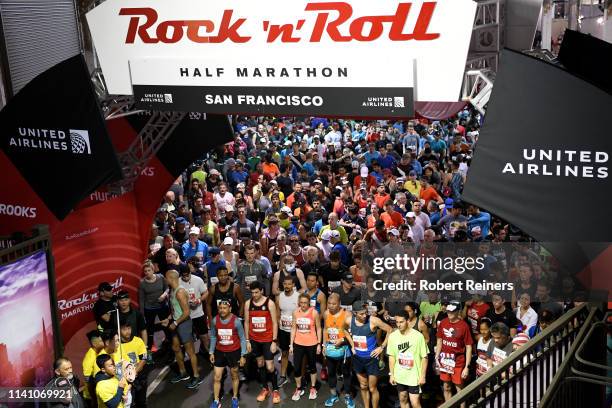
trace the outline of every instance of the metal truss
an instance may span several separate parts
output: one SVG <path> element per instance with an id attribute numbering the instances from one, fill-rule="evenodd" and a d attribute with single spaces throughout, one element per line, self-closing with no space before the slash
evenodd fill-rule
<path id="1" fill-rule="evenodd" d="M 186 116 L 186 112 L 169 112 L 134 110 L 134 98 L 130 95 L 109 95 L 107 89 L 102 71 L 98 68 L 93 71 L 91 78 L 95 91 L 101 103 L 101 107 L 106 120 L 109 120 L 136 114 L 145 114 L 150 116 L 147 122 L 127 150 L 118 154 L 118 158 L 122 171 L 122 179 L 108 186 L 110 193 L 118 195 L 131 191 L 134 187 L 134 183 L 142 171 L 172 133 L 180 122 Z"/>
<path id="2" fill-rule="evenodd" d="M 502 22 L 503 17 L 502 13 L 501 6 L 502 1 L 498 0 L 487 0 L 483 1 L 477 1 L 477 7 L 473 30 L 500 25 Z"/>
<path id="3" fill-rule="evenodd" d="M 151 116 L 134 141 L 126 151 L 119 154 L 118 157 L 121 167 L 123 175 L 123 179 L 109 186 L 109 192 L 119 195 L 130 191 L 134 188 L 134 183 L 151 159 L 161 147 L 186 115 L 186 112 L 166 112 L 155 111 L 149 112 Z"/>
<path id="4" fill-rule="evenodd" d="M 465 73 L 463 85 L 462 100 L 470 102 L 481 114 L 485 114 L 485 109 L 490 97 L 495 77 L 495 72 L 488 69 L 480 69 L 478 70 L 470 70 Z"/>

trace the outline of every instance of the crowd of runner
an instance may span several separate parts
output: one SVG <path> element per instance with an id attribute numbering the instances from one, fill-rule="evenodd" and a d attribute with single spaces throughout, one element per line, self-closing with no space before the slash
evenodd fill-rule
<path id="1" fill-rule="evenodd" d="M 551 282 L 564 279 L 547 259 L 547 253 L 510 225 L 460 198 L 479 132 L 480 115 L 466 108 L 450 121 L 370 121 L 334 120 L 319 118 L 234 118 L 235 140 L 187 170 L 169 189 L 152 225 L 149 259 L 144 263 L 138 299 L 132 299 L 127 291 L 113 292 L 110 284 L 101 282 L 94 313 L 99 328 L 88 334 L 91 346 L 82 363 L 86 381 L 85 398 L 106 408 L 146 405 L 147 365 L 160 349 L 173 350 L 178 369 L 168 381 L 194 389 L 202 385 L 201 358 L 213 366 L 214 383 L 211 408 L 220 407 L 228 372 L 232 385 L 230 406 L 238 408 L 240 387 L 244 381 L 257 381 L 262 386 L 256 400 L 280 403 L 283 386 L 292 400 L 317 400 L 320 382 L 327 382 L 332 396 L 316 405 L 354 407 L 356 398 L 366 407 L 379 407 L 381 384 L 395 388 L 399 407 L 435 406 L 501 361 L 544 329 L 573 304 L 553 301 Z M 391 269 L 378 276 L 372 273 L 373 259 L 403 253 L 424 257 L 458 252 L 462 243 L 473 243 L 486 264 L 475 278 L 516 284 L 511 292 L 473 291 L 469 300 L 436 290 L 379 292 L 375 287 L 376 278 L 395 283 L 406 278 L 401 271 Z M 562 287 L 571 292 L 573 283 L 570 278 Z"/>

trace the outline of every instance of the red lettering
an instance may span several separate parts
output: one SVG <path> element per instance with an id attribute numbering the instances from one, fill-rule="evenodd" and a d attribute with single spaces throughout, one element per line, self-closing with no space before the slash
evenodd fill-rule
<path id="1" fill-rule="evenodd" d="M 309 42 L 320 42 L 325 31 L 334 42 L 345 42 L 353 40 L 367 42 L 373 41 L 381 37 L 384 31 L 383 23 L 391 23 L 388 38 L 392 41 L 400 41 L 415 40 L 422 41 L 439 39 L 440 33 L 427 33 L 437 2 L 426 2 L 422 4 L 413 32 L 406 34 L 402 33 L 408 18 L 412 3 L 402 3 L 398 4 L 395 14 L 387 16 L 364 16 L 354 19 L 349 25 L 349 36 L 344 36 L 340 33 L 338 28 L 352 17 L 353 10 L 349 3 L 342 2 L 326 2 L 322 3 L 310 3 L 306 5 L 305 11 L 328 11 L 332 10 L 338 13 L 337 20 L 328 21 L 329 13 L 325 12 L 318 12 L 311 37 Z M 364 29 L 369 24 L 369 32 L 364 33 Z"/>
<path id="2" fill-rule="evenodd" d="M 339 12 L 338 18 L 328 24 L 326 24 L 330 13 L 319 13 L 316 20 L 310 40 L 310 42 L 320 42 L 321 38 L 326 26 L 327 25 L 327 32 L 332 40 L 339 42 L 346 42 L 351 40 L 351 36 L 342 36 L 339 32 L 337 27 L 347 21 L 351 17 L 353 10 L 350 4 L 342 2 L 327 2 L 323 3 L 308 3 L 304 11 L 334 10 Z"/>
<path id="3" fill-rule="evenodd" d="M 246 18 L 240 18 L 236 20 L 232 25 L 231 23 L 231 19 L 233 12 L 232 10 L 225 10 L 222 19 L 218 35 L 210 38 L 210 43 L 219 43 L 229 39 L 233 42 L 238 43 L 243 43 L 248 41 L 252 38 L 249 36 L 240 36 L 237 31 L 240 27 L 246 20 Z"/>
<path id="4" fill-rule="evenodd" d="M 199 34 L 199 28 L 204 26 L 206 33 L 211 33 L 214 28 L 214 23 L 209 20 L 190 20 L 185 22 L 187 29 L 187 37 L 192 41 L 198 43 L 209 43 L 209 36 L 201 37 Z"/>
<path id="5" fill-rule="evenodd" d="M 126 38 L 126 44 L 134 44 L 137 33 L 144 43 L 157 43 L 158 40 L 150 37 L 147 31 L 157 20 L 158 16 L 157 12 L 151 8 L 122 8 L 119 13 L 119 15 L 130 15 L 137 16 L 144 15 L 146 19 L 145 23 L 138 28 L 138 24 L 140 19 L 139 17 L 131 17 Z"/>
<path id="6" fill-rule="evenodd" d="M 121 8 L 119 15 L 135 16 L 130 19 L 125 44 L 134 44 L 137 36 L 145 44 L 161 42 L 166 43 L 176 43 L 182 39 L 184 34 L 183 27 L 187 27 L 187 38 L 193 42 L 200 43 L 219 43 L 229 40 L 236 43 L 243 43 L 250 40 L 251 36 L 242 36 L 237 32 L 246 20 L 246 18 L 239 18 L 232 23 L 233 10 L 225 10 L 216 36 L 202 36 L 199 32 L 200 27 L 204 27 L 206 33 L 212 33 L 215 27 L 214 22 L 209 20 L 185 20 L 163 21 L 155 29 L 156 37 L 152 37 L 147 31 L 157 22 L 158 16 L 157 12 L 151 8 Z M 141 16 L 145 17 L 144 21 L 141 25 Z"/>

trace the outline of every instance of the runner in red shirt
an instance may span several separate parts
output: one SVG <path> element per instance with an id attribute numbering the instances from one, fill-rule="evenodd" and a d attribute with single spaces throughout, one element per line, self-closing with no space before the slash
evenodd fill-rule
<path id="1" fill-rule="evenodd" d="M 460 319 L 459 313 L 461 309 L 461 303 L 454 301 L 449 303 L 446 309 L 448 317 L 441 321 L 437 329 L 437 342 L 435 351 L 436 355 L 436 366 L 440 372 L 440 378 L 443 383 L 443 390 L 445 401 L 451 399 L 453 394 L 451 382 L 456 385 L 457 390 L 461 390 L 466 379 L 469 373 L 469 366 L 471 362 L 473 340 L 470 332 L 470 328 L 465 321 Z M 461 406 L 466 407 L 463 403 Z"/>
<path id="2" fill-rule="evenodd" d="M 277 344 L 278 322 L 276 306 L 274 302 L 267 297 L 263 296 L 263 286 L 258 280 L 249 285 L 252 297 L 245 304 L 245 324 L 247 344 L 247 351 L 253 354 L 257 362 L 259 378 L 262 388 L 257 397 L 257 402 L 263 402 L 270 393 L 268 386 L 269 380 L 272 384 L 272 399 L 274 404 L 280 403 L 280 396 L 276 371 L 274 365 L 274 355 L 277 351 Z"/>
<path id="3" fill-rule="evenodd" d="M 462 316 L 466 318 L 469 325 L 470 325 L 472 334 L 474 338 L 474 341 L 478 341 L 480 337 L 480 330 L 479 323 L 480 319 L 484 317 L 490 308 L 488 304 L 484 302 L 480 294 L 474 293 L 472 300 L 466 301 L 464 307 Z"/>

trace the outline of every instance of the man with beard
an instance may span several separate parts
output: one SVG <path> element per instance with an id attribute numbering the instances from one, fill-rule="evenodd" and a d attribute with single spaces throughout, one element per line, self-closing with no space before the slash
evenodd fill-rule
<path id="1" fill-rule="evenodd" d="M 338 251 L 332 251 L 330 255 L 330 262 L 322 266 L 320 270 L 320 275 L 323 281 L 322 288 L 326 294 L 329 294 L 341 286 L 341 278 L 348 273 L 348 268 L 341 263 L 340 254 Z"/>
<path id="2" fill-rule="evenodd" d="M 179 258 L 182 251 L 180 245 L 176 243 L 172 234 L 166 234 L 163 239 L 163 244 L 161 248 L 157 251 L 153 259 L 153 262 L 157 272 L 161 273 L 163 276 L 168 269 L 168 265 L 166 256 L 166 252 L 173 248 Z"/>
<path id="3" fill-rule="evenodd" d="M 279 329 L 278 333 L 279 347 L 281 351 L 281 369 L 278 387 L 281 387 L 288 382 L 286 375 L 289 359 L 290 336 L 292 324 L 292 318 L 293 312 L 297 309 L 298 305 L 299 292 L 295 288 L 294 278 L 290 275 L 284 275 L 282 284 L 283 290 L 276 299 L 276 306 L 278 311 L 279 321 Z"/>
<path id="4" fill-rule="evenodd" d="M 85 408 L 85 402 L 79 393 L 79 387 L 80 383 L 79 378 L 73 375 L 73 370 L 71 361 L 64 357 L 59 357 L 54 363 L 54 376 L 45 387 L 45 389 L 53 393 L 59 393 L 56 395 L 63 395 L 58 392 L 62 390 L 70 389 L 70 394 L 65 394 L 65 398 L 60 401 L 52 403 L 48 403 L 47 407 L 52 408 Z"/>
<path id="5" fill-rule="evenodd" d="M 219 313 L 211 322 L 211 330 L 210 361 L 214 366 L 213 402 L 210 408 L 219 408 L 223 376 L 226 366 L 230 368 L 233 395 L 232 400 L 232 408 L 238 408 L 238 394 L 240 381 L 239 374 L 239 367 L 244 366 L 247 351 L 245 333 L 241 322 L 237 316 L 231 313 L 231 305 L 229 300 L 220 300 L 217 306 Z"/>
<path id="6" fill-rule="evenodd" d="M 247 300 L 250 299 L 251 292 L 248 288 L 251 283 L 257 281 L 262 283 L 266 293 L 270 293 L 270 286 L 268 277 L 263 263 L 256 259 L 256 251 L 254 245 L 245 247 L 245 260 L 238 267 L 234 281 L 239 285 L 242 292 Z"/>
<path id="7" fill-rule="evenodd" d="M 208 294 L 207 286 L 201 278 L 192 274 L 188 268 L 181 272 L 180 286 L 186 290 L 189 298 L 188 302 L 190 307 L 190 316 L 192 323 L 194 333 L 200 340 L 200 348 L 198 353 L 206 357 L 208 344 L 208 328 L 206 318 L 203 307 L 207 300 Z"/>

